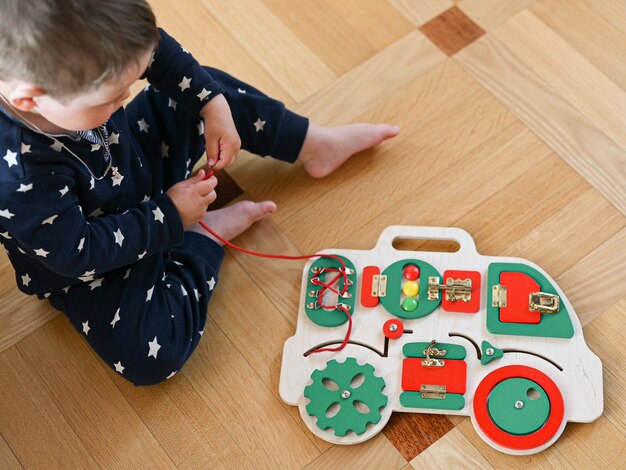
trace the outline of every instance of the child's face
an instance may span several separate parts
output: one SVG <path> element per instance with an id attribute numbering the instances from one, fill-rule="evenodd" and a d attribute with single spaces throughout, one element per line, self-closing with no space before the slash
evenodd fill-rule
<path id="1" fill-rule="evenodd" d="M 108 120 L 111 115 L 118 109 L 131 94 L 130 86 L 142 76 L 150 61 L 152 51 L 148 50 L 135 61 L 131 61 L 120 77 L 113 78 L 105 82 L 95 90 L 77 95 L 66 101 L 59 101 L 46 94 L 36 97 L 37 112 L 47 120 L 59 127 L 72 131 L 91 129 L 99 126 Z"/>

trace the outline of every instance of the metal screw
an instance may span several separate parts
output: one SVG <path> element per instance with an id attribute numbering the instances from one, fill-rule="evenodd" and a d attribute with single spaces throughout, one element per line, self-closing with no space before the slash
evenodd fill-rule
<path id="1" fill-rule="evenodd" d="M 486 355 L 489 356 L 490 356 L 494 355 L 495 352 L 493 348 L 487 348 L 485 352 Z"/>
<path id="2" fill-rule="evenodd" d="M 517 400 L 515 403 L 515 408 L 520 409 L 524 407 L 524 403 L 520 400 Z"/>
<path id="3" fill-rule="evenodd" d="M 394 323 L 389 326 L 389 331 L 393 332 L 397 331 L 398 327 L 398 325 Z"/>
<path id="4" fill-rule="evenodd" d="M 345 399 L 349 398 L 351 395 L 351 394 L 349 390 L 345 390 L 341 393 L 341 397 Z"/>

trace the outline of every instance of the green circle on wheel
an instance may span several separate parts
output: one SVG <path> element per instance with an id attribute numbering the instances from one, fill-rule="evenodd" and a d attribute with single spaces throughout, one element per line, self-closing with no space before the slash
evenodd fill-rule
<path id="1" fill-rule="evenodd" d="M 494 423 L 505 432 L 515 435 L 528 435 L 540 429 L 548 419 L 550 412 L 550 401 L 544 389 L 533 381 L 525 378 L 509 378 L 497 384 L 492 390 L 488 398 L 488 411 Z"/>

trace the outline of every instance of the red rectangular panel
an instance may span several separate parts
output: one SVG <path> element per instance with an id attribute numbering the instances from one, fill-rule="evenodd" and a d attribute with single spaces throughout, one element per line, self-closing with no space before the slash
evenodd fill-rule
<path id="1" fill-rule="evenodd" d="M 466 390 L 466 363 L 462 360 L 447 360 L 443 357 L 444 367 L 428 367 L 422 365 L 423 358 L 406 358 L 403 360 L 402 381 L 402 389 L 405 391 L 420 391 L 421 385 L 446 385 L 446 393 L 453 393 L 464 394 Z"/>
<path id="2" fill-rule="evenodd" d="M 363 271 L 361 282 L 361 302 L 362 306 L 371 308 L 376 307 L 379 303 L 379 298 L 371 295 L 372 290 L 373 278 L 374 275 L 380 275 L 380 268 L 376 266 L 366 266 Z"/>
<path id="3" fill-rule="evenodd" d="M 476 271 L 456 270 L 446 270 L 443 275 L 443 280 L 442 284 L 446 284 L 448 278 L 465 280 L 466 279 L 471 279 L 472 285 L 471 300 L 466 302 L 462 300 L 452 301 L 446 300 L 445 291 L 441 291 L 442 299 L 442 306 L 443 310 L 451 312 L 472 313 L 476 313 L 480 310 L 481 287 L 481 273 Z"/>
<path id="4" fill-rule="evenodd" d="M 541 313 L 537 311 L 533 311 L 529 310 L 529 297 L 531 293 L 540 291 L 540 287 L 537 282 L 525 273 L 515 272 L 502 272 L 500 275 L 500 284 L 507 287 L 507 307 L 500 307 L 499 316 L 501 322 L 537 324 L 541 321 Z"/>

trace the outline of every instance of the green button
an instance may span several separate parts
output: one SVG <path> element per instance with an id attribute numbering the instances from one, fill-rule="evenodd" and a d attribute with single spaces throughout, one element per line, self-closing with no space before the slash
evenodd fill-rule
<path id="1" fill-rule="evenodd" d="M 401 306 L 404 311 L 411 312 L 417 309 L 418 305 L 418 303 L 417 299 L 413 297 L 408 297 L 410 298 L 406 298 L 402 303 Z"/>
<path id="2" fill-rule="evenodd" d="M 511 378 L 498 383 L 492 390 L 488 398 L 488 411 L 495 424 L 505 432 L 515 435 L 525 435 L 533 433 L 542 427 L 548 419 L 550 412 L 550 403 L 546 392 L 536 382 L 523 378 Z"/>

